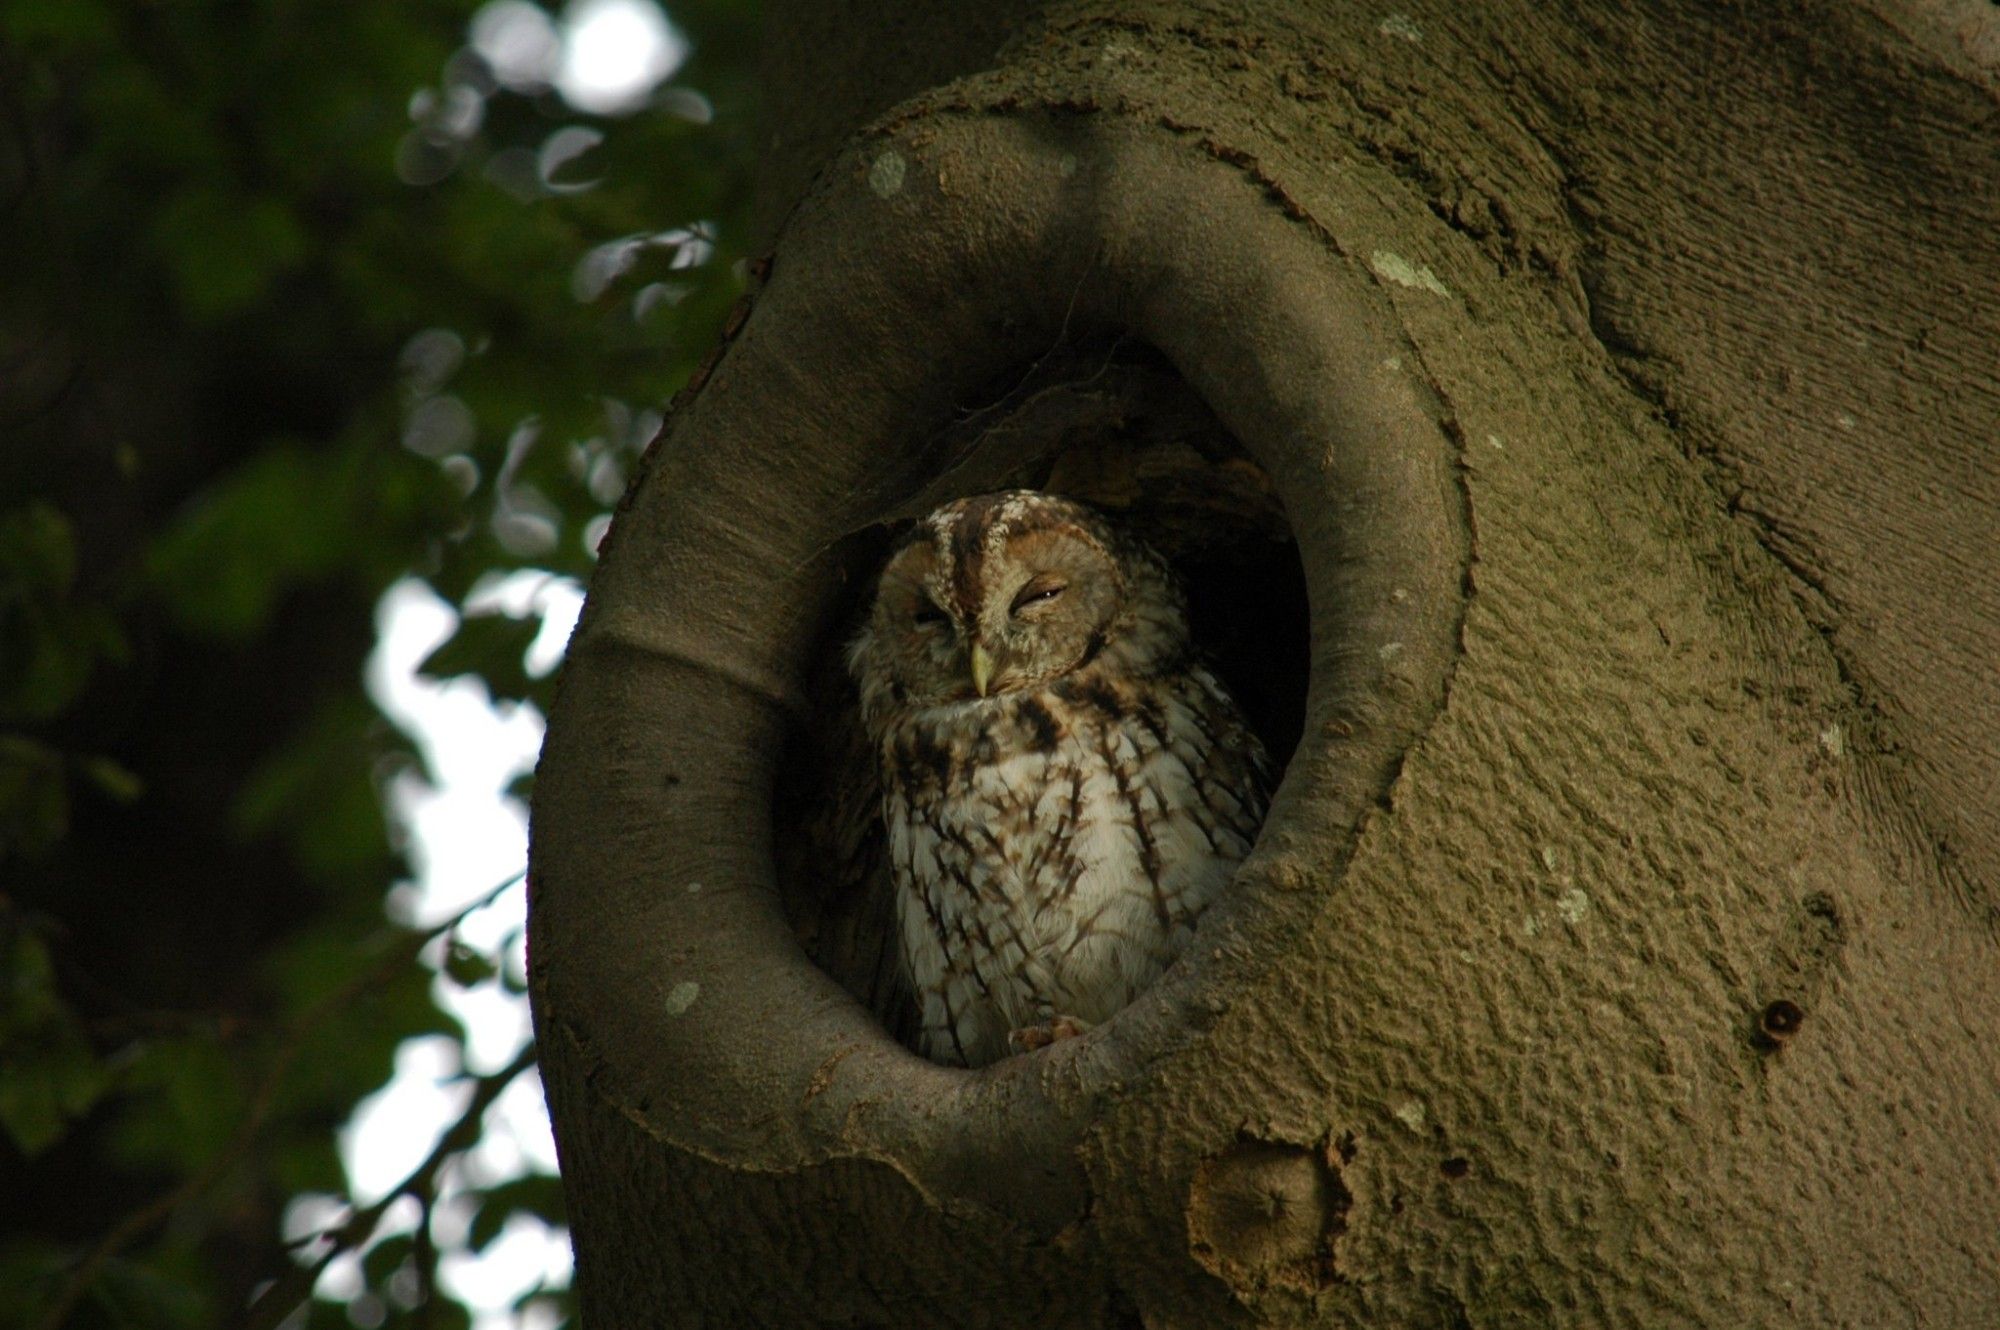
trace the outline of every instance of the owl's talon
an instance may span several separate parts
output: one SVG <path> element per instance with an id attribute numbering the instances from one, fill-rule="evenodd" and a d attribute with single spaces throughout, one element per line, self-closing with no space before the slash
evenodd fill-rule
<path id="1" fill-rule="evenodd" d="M 1007 1036 L 1008 1045 L 1014 1053 L 1025 1053 L 1045 1047 L 1060 1040 L 1079 1036 L 1085 1033 L 1089 1027 L 1087 1023 L 1071 1016 L 1059 1016 L 1048 1022 L 1013 1030 Z"/>

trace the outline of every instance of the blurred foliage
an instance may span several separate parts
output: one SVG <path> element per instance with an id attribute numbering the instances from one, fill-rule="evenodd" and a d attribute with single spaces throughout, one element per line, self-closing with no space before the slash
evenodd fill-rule
<path id="1" fill-rule="evenodd" d="M 454 1158 L 477 1138 L 480 1112 L 527 1063 L 475 1078 L 467 1119 L 382 1207 L 339 1206 L 331 1234 L 286 1246 L 278 1222 L 293 1195 L 347 1195 L 332 1133 L 384 1081 L 405 1038 L 462 1032 L 438 1003 L 440 985 L 521 987 L 519 974 L 441 928 L 425 935 L 386 921 L 383 895 L 405 871 L 382 803 L 390 779 L 422 762 L 361 690 L 376 601 L 411 573 L 472 610 L 424 668 L 434 676 L 477 675 L 495 699 L 540 699 L 549 683 L 522 666 L 536 623 L 496 612 L 478 594 L 497 576 L 529 567 L 582 579 L 628 473 L 740 289 L 751 147 L 754 14 L 733 0 L 691 0 L 668 8 L 691 53 L 641 105 L 610 115 L 580 111 L 549 85 L 547 37 L 565 17 L 518 0 L 174 0 L 0 0 L 0 230 L 11 256 L 0 308 L 0 1273 L 0 1325 L 229 1326 L 272 1280 L 250 1323 L 465 1326 L 467 1312 L 434 1290 L 437 1251 L 428 1220 Z M 535 1173 L 486 1185 L 459 1168 L 453 1200 L 476 1250 L 522 1215 L 561 1222 L 560 1184 Z M 417 1198 L 426 1222 L 368 1249 L 361 1292 L 347 1302 L 297 1301 L 342 1243 L 360 1248 L 397 1198 Z"/>

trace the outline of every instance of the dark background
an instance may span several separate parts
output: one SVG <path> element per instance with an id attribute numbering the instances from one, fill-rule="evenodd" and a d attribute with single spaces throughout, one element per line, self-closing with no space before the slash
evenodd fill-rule
<path id="1" fill-rule="evenodd" d="M 670 12 L 692 55 L 630 114 L 587 114 L 531 72 L 500 69 L 474 49 L 475 24 L 535 23 L 514 3 L 11 0 L 0 4 L 0 229 L 8 258 L 0 302 L 0 1324 L 231 1326 L 264 1283 L 281 1280 L 254 1318 L 271 1324 L 311 1288 L 311 1264 L 368 1245 L 380 1209 L 341 1213 L 330 1237 L 286 1254 L 279 1219 L 294 1194 L 347 1192 L 333 1136 L 357 1101 L 385 1084 L 399 1043 L 417 1033 L 465 1034 L 434 1000 L 437 984 L 519 986 L 520 974 L 483 953 L 391 924 L 384 895 L 408 870 L 383 803 L 390 779 L 423 763 L 361 686 L 384 588 L 414 574 L 457 603 L 490 575 L 530 567 L 586 579 L 594 525 L 743 283 L 755 23 L 748 4 L 678 3 Z M 519 1209 L 561 1222 L 555 1179 L 535 1174 L 488 1189 L 448 1165 L 515 1068 L 476 1080 L 469 1121 L 409 1183 L 425 1224 L 373 1247 L 357 1297 L 308 1303 L 289 1324 L 465 1325 L 466 1309 L 428 1293 L 440 1245 L 426 1227 L 442 1186 L 475 1248 Z M 491 614 L 469 619 L 428 670 L 480 676 L 496 700 L 541 698 L 521 659 L 538 623 Z M 534 1296 L 540 1325 L 568 1313 L 556 1293 Z"/>

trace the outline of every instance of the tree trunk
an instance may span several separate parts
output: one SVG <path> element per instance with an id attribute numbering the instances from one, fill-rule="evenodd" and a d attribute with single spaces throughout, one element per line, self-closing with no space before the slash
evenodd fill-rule
<path id="1" fill-rule="evenodd" d="M 773 6 L 768 217 L 783 224 L 752 311 L 679 407 L 616 525 L 568 665 L 538 783 L 531 919 L 537 1019 L 591 1325 L 2000 1325 L 2000 728 L 2000 11 L 1976 4 L 1800 5 L 1738 14 L 1685 0 L 1647 6 L 1093 2 L 963 10 L 863 1 Z M 996 384 L 1086 333 L 1127 337 L 1157 350 L 1270 479 L 1299 545 L 1313 626 L 1303 734 L 1256 852 L 1168 977 L 1104 1028 L 979 1073 L 933 1066 L 905 1051 L 793 941 L 772 796 L 820 664 L 836 649 L 856 532 L 999 474 L 978 450 L 940 444 Z"/>

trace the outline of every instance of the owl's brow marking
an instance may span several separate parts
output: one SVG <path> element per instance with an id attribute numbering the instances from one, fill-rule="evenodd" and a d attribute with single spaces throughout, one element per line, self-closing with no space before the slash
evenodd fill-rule
<path id="1" fill-rule="evenodd" d="M 961 501 L 950 529 L 951 579 L 952 595 L 965 621 L 976 621 L 980 607 L 980 583 L 987 557 L 1004 544 L 1004 524 L 1019 508 L 1018 496 L 1000 495 Z"/>

